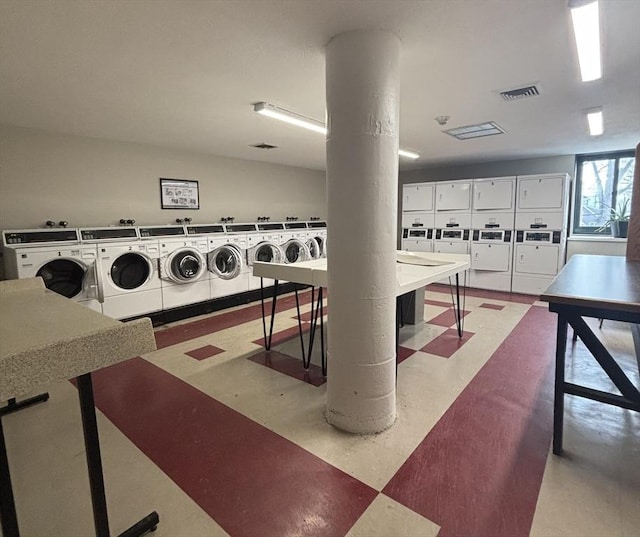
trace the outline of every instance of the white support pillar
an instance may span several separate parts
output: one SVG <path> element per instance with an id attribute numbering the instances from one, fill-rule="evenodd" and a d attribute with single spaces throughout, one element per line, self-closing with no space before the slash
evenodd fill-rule
<path id="1" fill-rule="evenodd" d="M 328 422 L 345 431 L 357 433 L 375 433 L 390 427 L 396 419 L 395 382 L 396 264 L 400 40 L 389 31 L 352 31 L 336 36 L 328 43 L 326 56 L 327 146 L 328 249 L 329 298 L 331 305 L 329 320 L 327 404 L 326 414 Z"/>

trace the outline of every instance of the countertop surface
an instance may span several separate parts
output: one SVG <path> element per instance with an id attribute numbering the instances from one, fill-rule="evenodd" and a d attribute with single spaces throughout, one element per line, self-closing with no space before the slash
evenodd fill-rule
<path id="1" fill-rule="evenodd" d="M 50 382 L 69 379 L 156 349 L 151 320 L 145 319 L 124 323 L 110 318 L 45 289 L 39 277 L 34 279 L 0 282 L 0 401 L 19 396 L 33 391 Z"/>

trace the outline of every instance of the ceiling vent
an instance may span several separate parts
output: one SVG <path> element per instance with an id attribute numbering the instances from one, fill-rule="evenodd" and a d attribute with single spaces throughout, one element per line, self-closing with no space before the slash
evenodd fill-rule
<path id="1" fill-rule="evenodd" d="M 464 140 L 474 138 L 489 136 L 506 133 L 503 129 L 494 122 L 486 122 L 488 123 L 464 126 L 442 131 L 443 132 L 460 140 Z"/>
<path id="2" fill-rule="evenodd" d="M 539 95 L 540 93 L 536 85 L 530 85 L 524 87 L 505 91 L 499 92 L 503 100 L 508 101 L 520 100 L 520 99 L 532 97 Z"/>
<path id="3" fill-rule="evenodd" d="M 275 149 L 278 147 L 273 145 L 267 144 L 263 142 L 264 143 L 254 144 L 249 146 L 251 147 L 268 150 L 271 149 Z"/>

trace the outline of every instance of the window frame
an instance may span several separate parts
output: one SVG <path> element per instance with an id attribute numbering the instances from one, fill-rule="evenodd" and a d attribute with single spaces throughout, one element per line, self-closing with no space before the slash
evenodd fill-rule
<path id="1" fill-rule="evenodd" d="M 620 160 L 626 158 L 635 158 L 635 152 L 633 149 L 617 151 L 576 155 L 576 176 L 573 200 L 572 235 L 592 237 L 611 237 L 610 225 L 602 229 L 579 225 L 582 193 L 582 175 L 583 163 L 595 160 L 615 160 L 615 168 L 613 180 L 611 206 L 615 208 L 617 201 L 617 194 L 620 166 Z"/>

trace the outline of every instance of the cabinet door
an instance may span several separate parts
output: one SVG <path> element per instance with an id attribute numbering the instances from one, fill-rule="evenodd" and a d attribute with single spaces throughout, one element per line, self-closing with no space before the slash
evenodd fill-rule
<path id="1" fill-rule="evenodd" d="M 472 243 L 471 250 L 471 268 L 476 270 L 499 271 L 509 271 L 509 260 L 511 253 L 511 248 L 510 244 Z"/>
<path id="2" fill-rule="evenodd" d="M 559 246 L 553 245 L 530 245 L 520 244 L 516 245 L 514 271 L 518 273 L 553 275 L 557 274 L 560 251 Z"/>
<path id="3" fill-rule="evenodd" d="M 554 177 L 524 177 L 518 179 L 518 209 L 559 209 L 563 208 L 564 186 L 565 176 L 556 176 Z"/>
<path id="4" fill-rule="evenodd" d="M 513 209 L 515 194 L 515 177 L 474 181 L 473 186 L 474 197 L 473 206 L 474 211 L 485 210 L 506 210 Z"/>
<path id="5" fill-rule="evenodd" d="M 471 209 L 471 182 L 452 182 L 450 183 L 442 183 L 436 184 L 436 211 L 462 211 Z"/>
<path id="6" fill-rule="evenodd" d="M 403 200 L 402 211 L 433 211 L 433 184 L 419 184 L 417 185 L 403 185 Z"/>
<path id="7" fill-rule="evenodd" d="M 468 254 L 468 243 L 460 241 L 461 242 L 452 242 L 436 241 L 434 244 L 434 251 L 437 253 L 445 253 L 464 254 Z"/>

